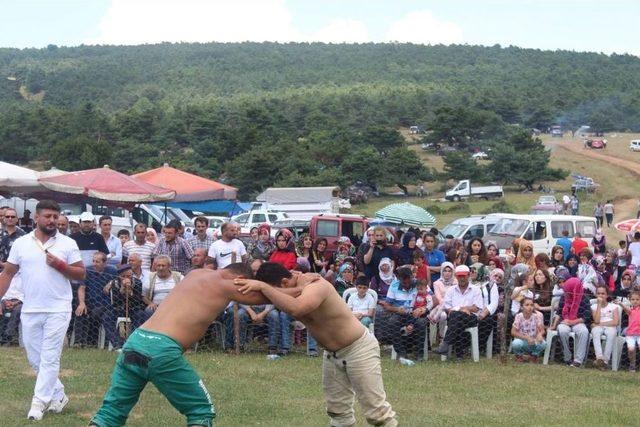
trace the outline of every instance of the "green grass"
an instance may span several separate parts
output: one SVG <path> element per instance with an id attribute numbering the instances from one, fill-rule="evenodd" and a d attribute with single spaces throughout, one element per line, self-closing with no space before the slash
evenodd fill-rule
<path id="1" fill-rule="evenodd" d="M 501 364 L 495 359 L 461 363 L 431 361 L 407 368 L 391 362 L 386 354 L 383 359 L 383 372 L 388 398 L 396 411 L 402 426 L 447 425 L 463 426 L 494 425 L 524 426 L 529 425 L 638 425 L 636 403 L 640 397 L 639 376 L 625 372 L 601 372 L 591 369 L 578 369 L 557 365 L 542 366 Z M 219 426 L 327 426 L 321 387 L 321 360 L 296 355 L 275 362 L 267 361 L 263 354 L 232 356 L 221 353 L 198 352 L 187 357 L 203 378 L 216 404 Z M 63 413 L 58 415 L 46 414 L 42 426 L 83 426 L 98 407 L 107 388 L 110 374 L 116 355 L 110 351 L 86 350 L 65 350 L 62 362 L 62 378 L 71 401 Z M 0 414 L 2 427 L 28 425 L 26 418 L 35 379 L 21 350 L 14 348 L 1 348 L 0 353 Z M 131 415 L 128 426 L 183 425 L 183 417 L 149 384 Z M 366 425 L 358 411 L 359 426 Z"/>

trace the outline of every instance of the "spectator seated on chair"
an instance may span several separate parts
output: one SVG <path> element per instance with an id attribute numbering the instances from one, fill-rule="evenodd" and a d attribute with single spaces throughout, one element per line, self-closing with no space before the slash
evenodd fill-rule
<path id="1" fill-rule="evenodd" d="M 105 329 L 107 341 L 112 344 L 115 349 L 119 349 L 128 335 L 146 320 L 145 311 L 145 304 L 142 294 L 142 285 L 140 281 L 133 277 L 130 265 L 126 264 L 118 268 L 118 277 L 108 282 L 104 289 L 105 294 L 109 297 L 110 306 L 103 317 L 102 322 Z M 127 318 L 131 320 L 131 331 L 116 330 L 116 322 L 119 317 Z"/>
<path id="2" fill-rule="evenodd" d="M 239 305 L 238 309 L 240 342 L 240 349 L 243 351 L 247 341 L 247 331 L 250 323 L 256 326 L 267 325 L 269 347 L 277 347 L 278 341 L 278 324 L 279 320 L 277 310 L 274 310 L 274 305 L 257 305 L 253 306 Z M 224 316 L 226 332 L 224 346 L 226 350 L 230 351 L 234 349 L 235 342 L 234 325 L 234 313 L 233 306 L 231 303 L 226 311 Z M 273 310 L 275 313 L 271 314 Z"/>
<path id="3" fill-rule="evenodd" d="M 173 288 L 183 279 L 183 275 L 176 271 L 171 271 L 171 258 L 165 255 L 159 255 L 154 260 L 153 264 L 156 271 L 149 274 L 149 278 L 148 282 L 142 284 L 142 293 L 144 302 L 146 305 L 147 319 L 151 315 L 166 297 Z"/>
<path id="4" fill-rule="evenodd" d="M 417 280 L 417 292 L 412 302 L 412 309 L 411 316 L 408 317 L 406 325 L 401 330 L 404 335 L 409 335 L 413 333 L 418 319 L 424 319 L 424 324 L 426 327 L 426 320 L 429 313 L 432 309 L 434 304 L 433 297 L 433 293 L 429 287 L 427 280 L 421 279 L 423 280 Z"/>
<path id="5" fill-rule="evenodd" d="M 604 370 L 608 369 L 616 339 L 618 334 L 619 316 L 619 310 L 617 305 L 608 301 L 609 293 L 609 289 L 605 286 L 598 286 L 596 289 L 596 303 L 591 305 L 592 321 L 591 328 L 593 345 L 596 358 L 595 364 L 599 369 Z M 602 335 L 606 335 L 605 348 L 603 352 L 601 339 Z"/>
<path id="6" fill-rule="evenodd" d="M 516 356 L 516 361 L 523 362 L 529 361 L 536 364 L 540 355 L 546 349 L 546 343 L 544 337 L 545 330 L 544 326 L 542 313 L 535 311 L 533 299 L 526 297 L 521 301 L 521 312 L 516 315 L 511 330 L 511 334 L 513 338 L 512 345 L 512 350 Z"/>
<path id="7" fill-rule="evenodd" d="M 84 346 L 90 344 L 96 345 L 98 328 L 104 315 L 109 308 L 109 299 L 103 290 L 109 281 L 113 280 L 117 275 L 117 270 L 111 265 L 107 264 L 107 255 L 97 250 L 93 255 L 91 266 L 87 267 L 86 272 L 86 280 L 78 287 L 78 294 L 79 304 L 75 311 L 76 316 L 75 325 L 75 341 L 74 345 Z"/>
<path id="8" fill-rule="evenodd" d="M 623 309 L 628 316 L 629 319 L 627 328 L 625 333 L 629 359 L 629 372 L 636 372 L 636 348 L 640 348 L 640 291 L 634 289 L 629 295 L 631 305 L 629 306 L 623 305 Z"/>
<path id="9" fill-rule="evenodd" d="M 424 359 L 423 346 L 426 335 L 426 328 L 427 322 L 426 318 L 417 319 L 415 325 L 415 331 L 410 335 L 402 334 L 403 329 L 412 315 L 412 304 L 417 293 L 416 282 L 410 267 L 401 267 L 396 271 L 397 279 L 392 284 L 389 289 L 383 307 L 391 315 L 386 326 L 389 330 L 394 349 L 397 353 L 399 363 L 412 366 L 415 362 L 407 358 L 408 350 L 410 346 L 415 348 L 417 360 Z"/>
<path id="10" fill-rule="evenodd" d="M 443 307 L 447 314 L 447 330 L 444 338 L 440 345 L 434 352 L 443 355 L 447 355 L 451 346 L 455 351 L 457 360 L 461 360 L 464 353 L 466 340 L 464 335 L 467 328 L 474 327 L 478 325 L 477 315 L 484 307 L 482 294 L 479 288 L 469 286 L 469 279 L 470 269 L 465 265 L 458 265 L 455 269 L 455 274 L 458 284 L 448 289 L 445 295 Z"/>
<path id="11" fill-rule="evenodd" d="M 20 275 L 16 274 L 12 280 L 8 290 L 0 301 L 0 344 L 8 346 L 14 343 L 18 343 L 20 317 L 24 296 Z"/>
<path id="12" fill-rule="evenodd" d="M 478 312 L 479 341 L 480 351 L 485 347 L 490 334 L 496 329 L 497 324 L 496 314 L 500 300 L 499 287 L 502 283 L 504 277 L 504 273 L 502 269 L 495 267 L 489 274 L 489 281 L 476 286 L 480 289 L 482 295 L 484 308 Z M 494 334 L 494 342 L 497 342 L 497 334 Z"/>
<path id="13" fill-rule="evenodd" d="M 373 296 L 368 293 L 369 288 L 366 277 L 365 275 L 357 277 L 356 284 L 357 293 L 350 296 L 347 302 L 348 307 L 350 308 L 354 315 L 365 327 L 369 327 L 373 321 L 376 305 Z"/>
<path id="14" fill-rule="evenodd" d="M 559 308 L 559 315 L 552 324 L 550 329 L 554 330 L 557 323 L 558 335 L 562 344 L 563 352 L 563 359 L 566 364 L 575 367 L 581 367 L 586 358 L 587 354 L 589 339 L 589 326 L 591 322 L 591 311 L 590 302 L 585 292 L 579 279 L 575 278 L 571 278 L 564 283 L 564 294 L 560 301 Z M 572 359 L 572 353 L 569 344 L 570 332 L 575 334 L 576 345 L 575 346 L 576 351 Z"/>

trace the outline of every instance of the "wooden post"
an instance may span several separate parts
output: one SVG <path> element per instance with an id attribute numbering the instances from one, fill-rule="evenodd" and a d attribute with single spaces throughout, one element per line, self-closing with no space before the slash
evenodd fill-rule
<path id="1" fill-rule="evenodd" d="M 233 308 L 233 313 L 234 319 L 233 317 L 234 348 L 235 354 L 238 355 L 240 354 L 240 327 L 239 310 L 238 303 L 234 301 Z M 237 255 L 234 250 L 231 255 L 231 264 L 236 262 Z"/>

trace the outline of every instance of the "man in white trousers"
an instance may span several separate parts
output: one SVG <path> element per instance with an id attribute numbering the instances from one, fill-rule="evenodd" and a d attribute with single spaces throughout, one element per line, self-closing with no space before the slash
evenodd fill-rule
<path id="1" fill-rule="evenodd" d="M 55 201 L 43 200 L 36 205 L 35 230 L 17 239 L 13 244 L 3 271 L 0 275 L 0 298 L 5 294 L 14 275 L 19 271 L 23 286 L 24 298 L 21 317 L 23 340 L 29 363 L 37 374 L 36 382 L 30 410 L 28 414 L 28 419 L 38 421 L 43 418 L 45 410 L 60 413 L 69 400 L 64 392 L 64 387 L 58 378 L 63 343 L 71 316 L 72 288 L 69 280 L 84 280 L 85 270 L 76 241 L 57 232 L 57 222 L 60 212 L 60 207 Z"/>

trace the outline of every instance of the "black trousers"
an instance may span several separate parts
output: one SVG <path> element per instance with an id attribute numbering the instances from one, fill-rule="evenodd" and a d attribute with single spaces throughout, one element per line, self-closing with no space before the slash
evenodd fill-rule
<path id="1" fill-rule="evenodd" d="M 426 317 L 412 320 L 414 327 L 413 332 L 409 335 L 403 336 L 400 329 L 408 324 L 410 315 L 401 314 L 397 313 L 393 313 L 388 323 L 391 336 L 391 340 L 394 348 L 399 357 L 407 357 L 408 349 L 413 348 L 417 358 L 420 359 L 424 357 L 424 343 L 426 336 L 426 328 L 428 321 Z"/>
<path id="2" fill-rule="evenodd" d="M 447 331 L 444 340 L 447 344 L 451 345 L 456 353 L 456 357 L 462 357 L 469 341 L 465 335 L 465 329 L 471 327 L 477 326 L 478 324 L 477 317 L 473 314 L 468 314 L 458 311 L 450 311 L 447 321 Z"/>
<path id="3" fill-rule="evenodd" d="M 479 347 L 481 353 L 486 349 L 487 340 L 492 331 L 496 328 L 497 324 L 496 320 L 495 315 L 485 317 L 484 319 L 478 321 L 479 337 Z M 497 334 L 494 333 L 494 342 L 497 342 Z"/>

